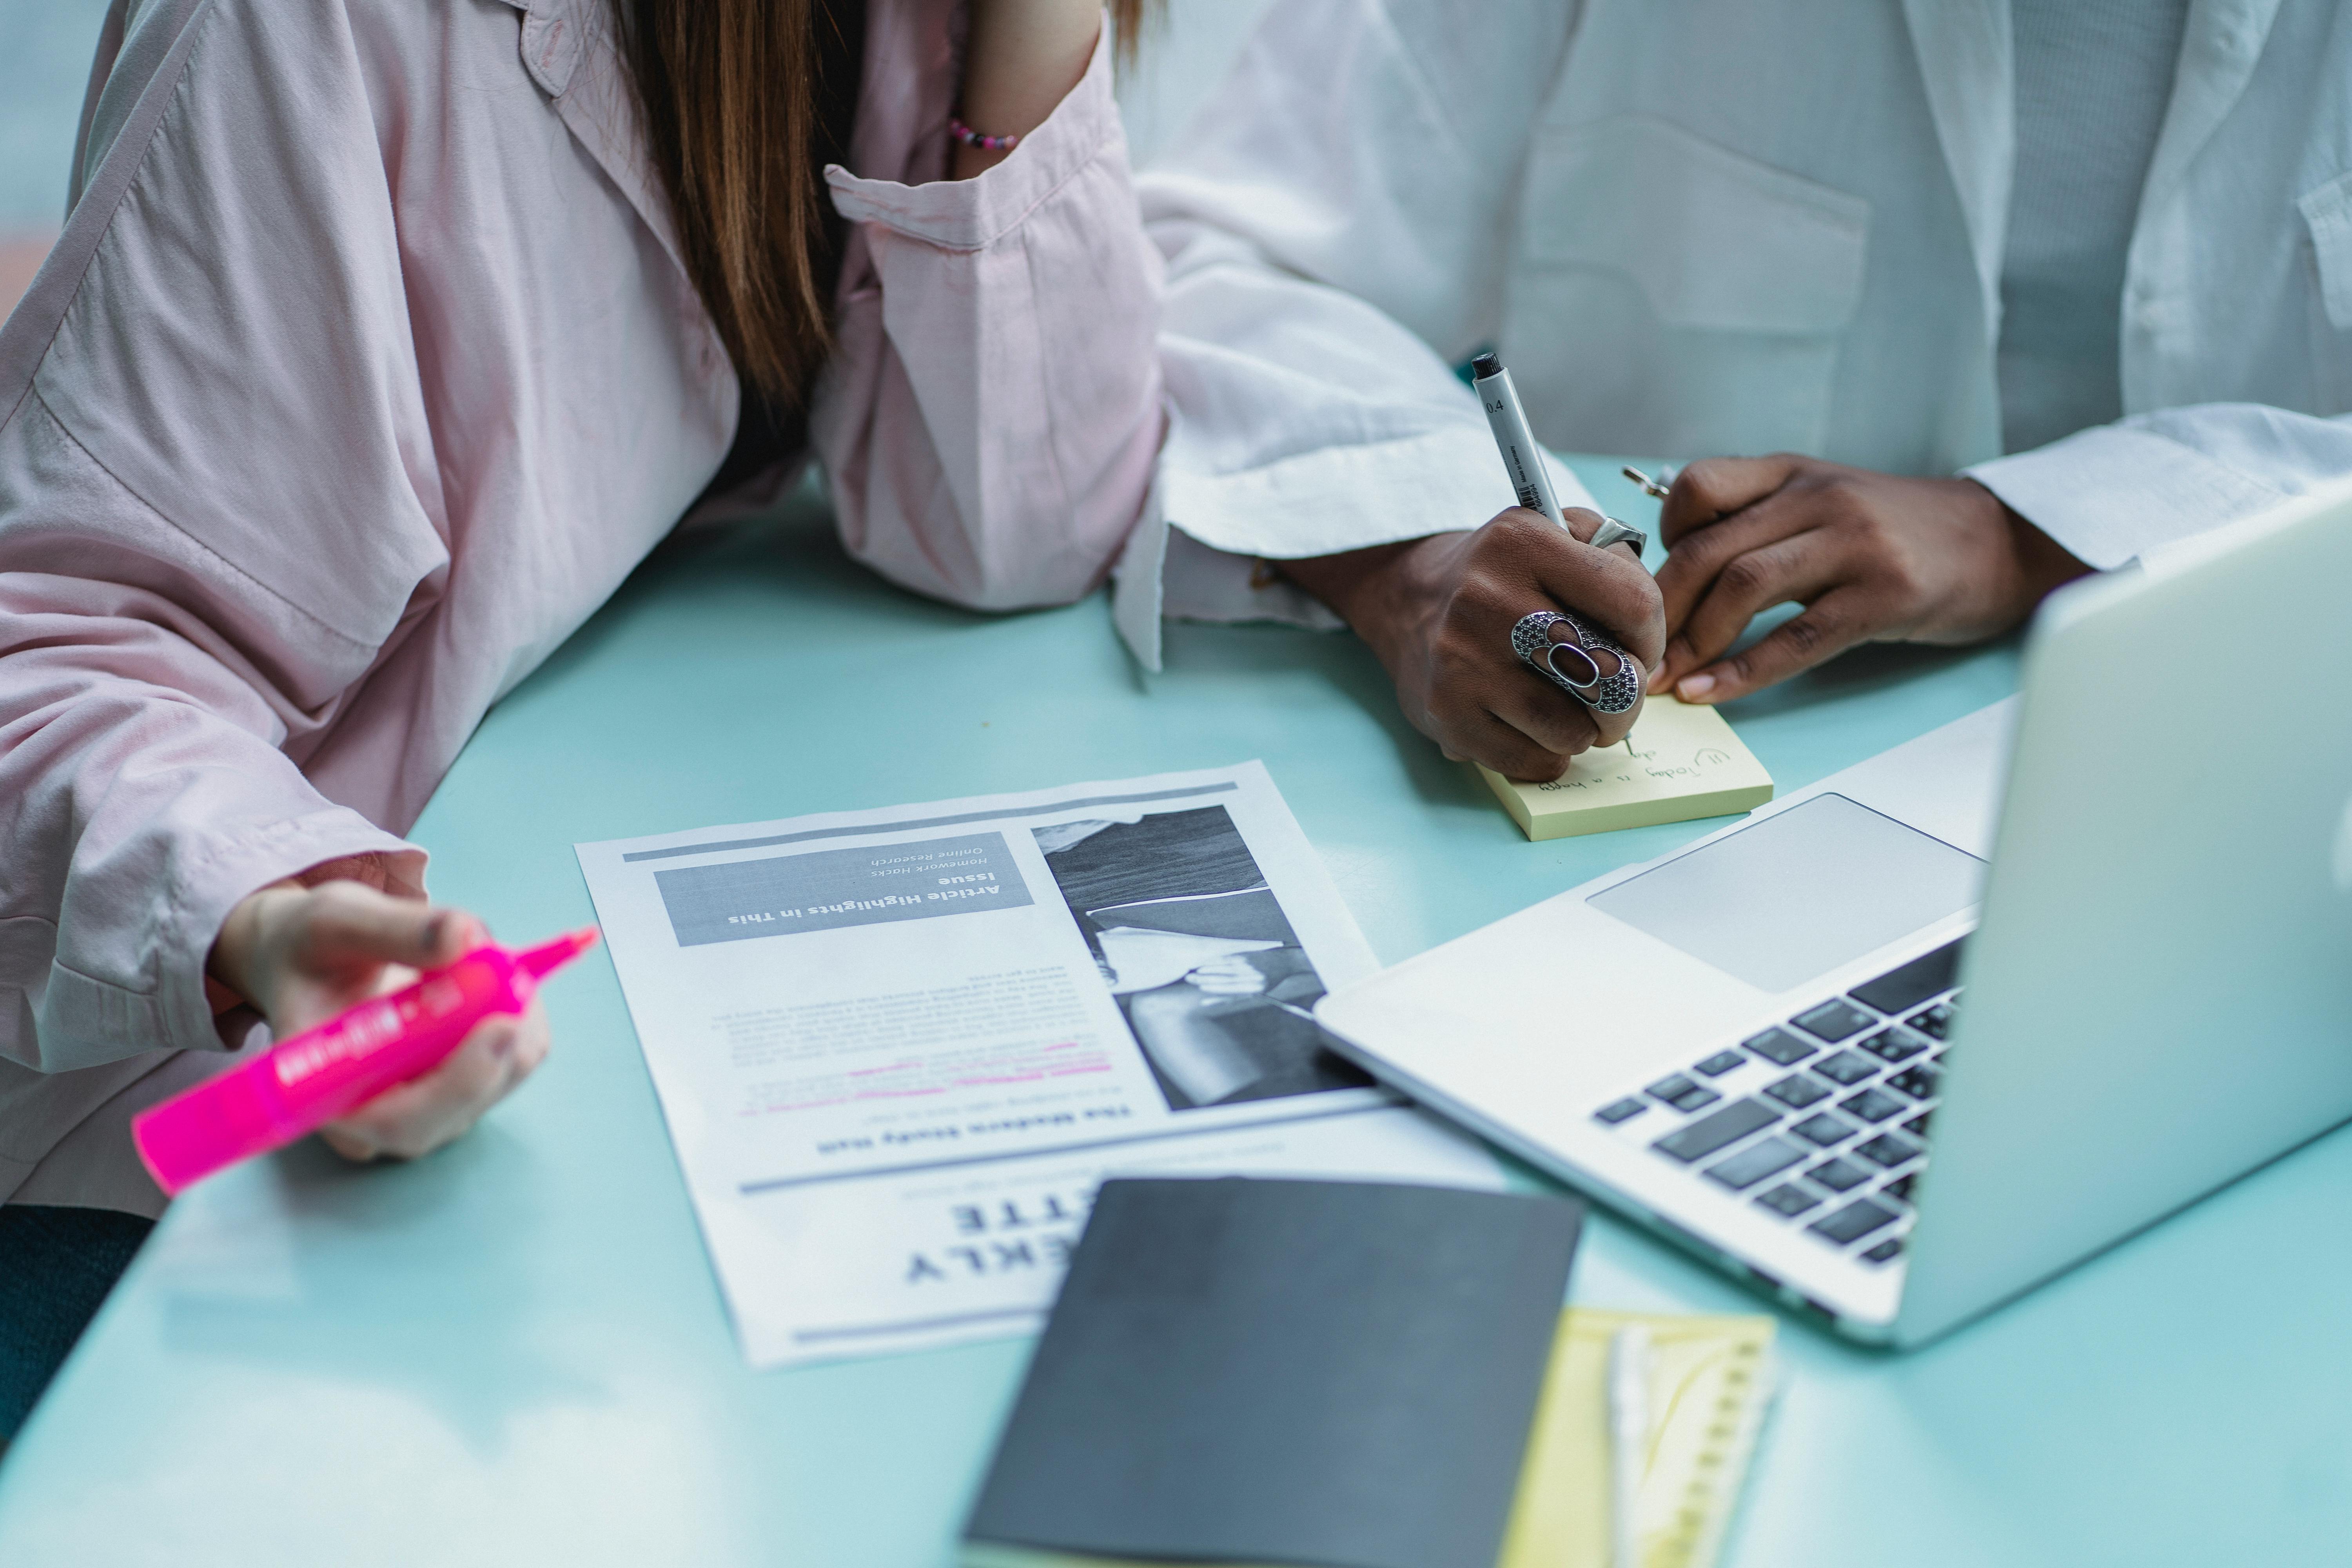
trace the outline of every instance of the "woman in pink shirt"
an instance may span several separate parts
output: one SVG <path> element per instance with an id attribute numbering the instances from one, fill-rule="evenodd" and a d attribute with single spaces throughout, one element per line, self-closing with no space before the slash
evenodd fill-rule
<path id="1" fill-rule="evenodd" d="M 66 231 L 0 337 L 0 1441 L 5 1438 L 163 1201 L 131 1152 L 130 1113 L 220 1068 L 261 1020 L 287 1034 L 478 939 L 478 922 L 424 901 L 424 855 L 400 839 L 487 709 L 592 613 L 684 513 L 773 497 L 813 455 L 825 468 L 847 548 L 893 582 L 981 608 L 1062 603 L 1097 586 L 1140 510 L 1160 431 L 1155 257 L 1139 231 L 1097 0 L 572 0 L 427 6 L 394 0 L 283 6 L 246 0 L 116 0 L 92 77 Z M 419 1154 L 457 1134 L 538 1064 L 549 1043 L 538 1012 L 481 1027 L 444 1068 L 364 1108 L 327 1136 L 351 1158 Z"/>
<path id="2" fill-rule="evenodd" d="M 894 583 L 979 608 L 1065 603 L 1100 584 L 1139 518 L 1162 432 L 1159 256 L 1143 235 L 1113 101 L 1099 0 L 115 0 L 86 107 L 66 230 L 0 337 L 0 1348 L 36 1346 L 16 1374 L 0 1354 L 2 1436 L 163 1204 L 129 1145 L 130 1115 L 253 1049 L 264 1019 L 281 1036 L 467 947 L 478 924 L 425 902 L 423 854 L 401 839 L 484 712 L 590 616 L 684 513 L 773 498 L 812 457 L 824 467 L 846 548 Z M 1508 632 L 1528 610 L 1570 604 L 1614 629 L 1646 668 L 1664 649 L 1656 588 L 1624 552 L 1588 549 L 1528 511 L 1410 542 L 1309 507 L 1319 548 L 1280 570 L 1373 642 L 1412 721 L 1450 750 L 1536 778 L 1633 722 L 1574 705 L 1514 660 Z M 420 1154 L 458 1134 L 538 1064 L 549 1042 L 538 1012 L 482 1026 L 445 1067 L 329 1130 L 351 1158 Z M 1150 549 L 1133 550 L 1138 602 L 1163 603 Z M 1222 556 L 1222 582 L 1257 581 L 1244 560 Z"/>

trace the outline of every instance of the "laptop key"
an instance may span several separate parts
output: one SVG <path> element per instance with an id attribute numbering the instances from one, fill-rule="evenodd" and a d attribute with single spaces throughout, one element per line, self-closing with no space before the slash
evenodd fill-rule
<path id="1" fill-rule="evenodd" d="M 1790 1020 L 1798 1026 L 1823 1040 L 1833 1043 L 1844 1040 L 1875 1022 L 1872 1016 L 1840 998 L 1834 998 Z"/>
<path id="2" fill-rule="evenodd" d="M 1807 1227 L 1811 1232 L 1840 1245 L 1850 1244 L 1894 1222 L 1897 1217 L 1895 1213 L 1866 1198 L 1853 1203 Z"/>
<path id="3" fill-rule="evenodd" d="M 1928 1049 L 1927 1041 L 1900 1029 L 1889 1028 L 1874 1035 L 1861 1043 L 1859 1048 L 1890 1064 L 1898 1063 Z"/>
<path id="4" fill-rule="evenodd" d="M 1873 1076 L 1879 1068 L 1879 1064 L 1852 1052 L 1842 1051 L 1813 1064 L 1812 1069 L 1843 1086 L 1851 1086 Z"/>
<path id="5" fill-rule="evenodd" d="M 1806 1159 L 1808 1152 L 1777 1134 L 1765 1137 L 1707 1169 L 1704 1173 L 1711 1180 L 1734 1191 L 1741 1191 Z"/>
<path id="6" fill-rule="evenodd" d="M 1744 1065 L 1748 1058 L 1737 1050 L 1724 1050 L 1697 1064 L 1695 1070 L 1709 1077 L 1721 1077 Z"/>
<path id="7" fill-rule="evenodd" d="M 1816 1045 L 1777 1026 L 1742 1042 L 1745 1048 L 1780 1066 L 1789 1066 L 1814 1054 L 1819 1048 Z"/>
<path id="8" fill-rule="evenodd" d="M 1840 1103 L 1839 1109 L 1859 1120 L 1868 1122 L 1883 1121 L 1908 1108 L 1903 1102 L 1874 1089 L 1867 1089 Z"/>
<path id="9" fill-rule="evenodd" d="M 1767 1191 L 1756 1200 L 1758 1204 L 1786 1216 L 1794 1216 L 1818 1205 L 1822 1201 L 1818 1196 L 1793 1184 L 1784 1183 Z"/>
<path id="10" fill-rule="evenodd" d="M 1612 1125 L 1621 1123 L 1648 1110 L 1647 1102 L 1637 1098 L 1625 1098 L 1603 1107 L 1595 1113 L 1598 1120 Z"/>
<path id="11" fill-rule="evenodd" d="M 1716 1090 L 1698 1084 L 1684 1075 L 1678 1074 L 1648 1086 L 1646 1092 L 1686 1113 L 1697 1110 L 1722 1098 Z"/>
<path id="12" fill-rule="evenodd" d="M 1900 1165 L 1916 1156 L 1920 1152 L 1918 1146 L 1891 1133 L 1879 1135 L 1858 1145 L 1853 1152 L 1883 1167 L 1890 1169 Z"/>
<path id="13" fill-rule="evenodd" d="M 1852 990 L 1851 996 L 1881 1013 L 1895 1016 L 1953 987 L 1962 943 L 1956 940 Z"/>
<path id="14" fill-rule="evenodd" d="M 1859 1256 L 1873 1264 L 1883 1264 L 1898 1256 L 1903 1248 L 1903 1240 L 1900 1237 L 1885 1239 L 1863 1251 Z"/>
<path id="15" fill-rule="evenodd" d="M 1829 1097 L 1834 1091 L 1801 1071 L 1768 1087 L 1763 1093 L 1793 1109 L 1803 1109 Z"/>
<path id="16" fill-rule="evenodd" d="M 1835 1145 L 1853 1134 L 1855 1130 L 1849 1124 L 1833 1116 L 1822 1113 L 1810 1117 L 1792 1127 L 1790 1131 L 1813 1143 L 1824 1148 Z"/>
<path id="17" fill-rule="evenodd" d="M 1954 1014 L 1953 1008 L 1948 1004 L 1939 1004 L 1913 1016 L 1906 1021 L 1911 1028 L 1939 1041 L 1948 1038 Z"/>
<path id="18" fill-rule="evenodd" d="M 1885 1083 L 1915 1100 L 1928 1100 L 1936 1096 L 1939 1074 L 1931 1065 L 1917 1062 L 1898 1074 L 1890 1075 Z"/>
<path id="19" fill-rule="evenodd" d="M 1869 1173 L 1843 1159 L 1832 1157 L 1805 1173 L 1808 1179 L 1836 1192 L 1844 1192 L 1865 1184 L 1871 1179 Z"/>
<path id="20" fill-rule="evenodd" d="M 1689 1164 L 1780 1121 L 1782 1112 L 1751 1098 L 1729 1103 L 1655 1141 L 1651 1147 L 1676 1160 Z"/>

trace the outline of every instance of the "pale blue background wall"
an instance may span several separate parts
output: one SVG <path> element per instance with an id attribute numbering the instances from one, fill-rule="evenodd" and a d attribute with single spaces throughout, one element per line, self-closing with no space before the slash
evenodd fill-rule
<path id="1" fill-rule="evenodd" d="M 0 0 L 0 232 L 50 229 L 61 219 L 80 103 L 107 0 Z"/>

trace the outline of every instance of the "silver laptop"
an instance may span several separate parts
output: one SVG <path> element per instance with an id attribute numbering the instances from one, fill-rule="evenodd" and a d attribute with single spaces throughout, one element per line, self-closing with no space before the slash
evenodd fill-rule
<path id="1" fill-rule="evenodd" d="M 1405 1091 L 1855 1339 L 1909 1345 L 1940 1335 L 2352 1117 L 2352 492 L 2302 500 L 2212 542 L 2056 595 L 2037 618 L 2019 696 L 1789 795 L 1671 856 L 1595 880 L 1326 998 L 1317 1013 L 1350 1057 Z"/>

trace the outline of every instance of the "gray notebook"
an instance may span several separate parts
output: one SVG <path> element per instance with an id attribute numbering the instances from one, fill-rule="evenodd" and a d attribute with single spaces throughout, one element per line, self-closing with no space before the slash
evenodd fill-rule
<path id="1" fill-rule="evenodd" d="M 1494 1568 L 1554 1337 L 1583 1209 L 1572 1200 L 1391 1184 L 1223 1178 L 1105 1183 L 966 1531 L 966 1564 L 1065 1564 L 1093 1560 L 1317 1565 L 1320 1568 Z"/>

